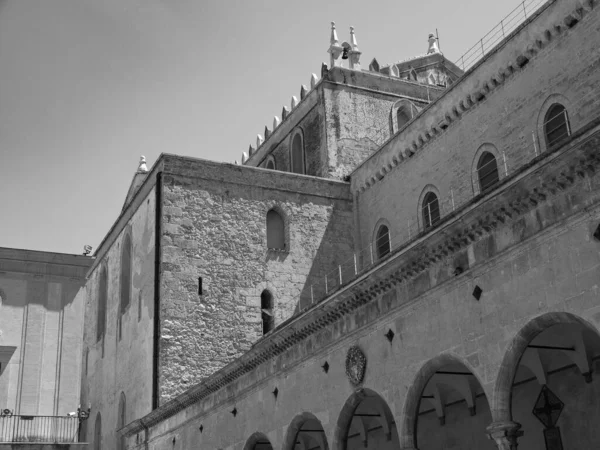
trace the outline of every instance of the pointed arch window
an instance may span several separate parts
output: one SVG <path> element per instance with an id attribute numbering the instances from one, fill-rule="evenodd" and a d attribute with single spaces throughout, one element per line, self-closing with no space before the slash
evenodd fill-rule
<path id="1" fill-rule="evenodd" d="M 276 169 L 275 160 L 273 156 L 270 156 L 267 160 L 266 165 L 265 163 L 265 168 L 272 170 L 274 170 Z"/>
<path id="2" fill-rule="evenodd" d="M 121 314 L 125 311 L 130 302 L 131 292 L 131 280 L 132 258 L 132 243 L 130 234 L 126 234 L 123 242 L 121 260 L 120 300 Z"/>
<path id="3" fill-rule="evenodd" d="M 292 137 L 291 154 L 290 161 L 291 159 L 291 172 L 301 174 L 305 174 L 305 153 L 302 133 L 299 129 Z"/>
<path id="4" fill-rule="evenodd" d="M 434 192 L 428 192 L 423 200 L 422 209 L 423 220 L 424 228 L 427 229 L 432 227 L 436 225 L 440 220 L 440 211 L 438 198 Z"/>
<path id="5" fill-rule="evenodd" d="M 126 398 L 124 392 L 121 392 L 119 403 L 119 406 L 117 422 L 117 431 L 124 427 L 126 423 Z M 121 433 L 116 433 L 117 445 L 117 450 L 125 450 L 125 438 Z"/>
<path id="6" fill-rule="evenodd" d="M 389 254 L 391 249 L 390 246 L 389 228 L 385 225 L 381 225 L 378 230 L 376 236 L 376 240 L 375 245 L 377 253 L 377 258 L 380 259 Z"/>
<path id="7" fill-rule="evenodd" d="M 97 335 L 97 342 L 101 339 L 105 332 L 106 328 L 106 317 L 108 286 L 108 279 L 107 268 L 105 264 L 103 264 L 100 269 L 100 272 L 98 286 L 98 293 L 97 316 L 97 329 L 96 327 Z"/>
<path id="8" fill-rule="evenodd" d="M 264 290 L 261 294 L 261 311 L 262 325 L 263 335 L 267 334 L 270 331 L 274 328 L 273 301 L 273 298 L 271 293 L 267 290 Z"/>
<path id="9" fill-rule="evenodd" d="M 273 209 L 268 211 L 266 219 L 267 219 L 267 247 L 270 249 L 285 250 L 286 247 L 285 242 L 285 230 L 283 217 L 279 213 Z"/>
<path id="10" fill-rule="evenodd" d="M 544 131 L 547 147 L 551 148 L 570 135 L 570 126 L 568 118 L 567 111 L 563 105 L 556 103 L 550 107 L 545 117 L 544 124 Z"/>
<path id="11" fill-rule="evenodd" d="M 492 153 L 488 152 L 484 152 L 479 159 L 477 166 L 477 170 L 480 187 L 482 193 L 492 188 L 495 184 L 499 182 L 499 174 L 496 159 Z"/>
<path id="12" fill-rule="evenodd" d="M 413 119 L 419 111 L 419 108 L 412 102 L 408 100 L 404 99 L 395 103 L 392 109 L 393 113 L 392 128 L 393 132 L 397 132 Z"/>
<path id="13" fill-rule="evenodd" d="M 99 411 L 96 416 L 94 431 L 94 450 L 102 450 L 102 440 L 101 419 L 101 415 Z"/>

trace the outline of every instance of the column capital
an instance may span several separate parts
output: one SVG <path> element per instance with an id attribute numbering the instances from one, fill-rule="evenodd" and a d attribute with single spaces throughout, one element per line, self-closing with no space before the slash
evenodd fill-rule
<path id="1" fill-rule="evenodd" d="M 501 421 L 499 422 L 495 422 L 489 425 L 486 429 L 488 438 L 495 442 L 499 450 L 517 450 L 517 439 L 524 434 L 520 429 L 522 424 L 510 421 Z"/>

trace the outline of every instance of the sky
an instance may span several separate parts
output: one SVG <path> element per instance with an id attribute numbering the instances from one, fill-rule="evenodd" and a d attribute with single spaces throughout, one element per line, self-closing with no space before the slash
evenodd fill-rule
<path id="1" fill-rule="evenodd" d="M 354 26 L 364 69 L 375 56 L 382 65 L 427 52 L 427 36 L 438 28 L 441 52 L 454 62 L 517 5 L 519 1 L 473 0 L 429 0 L 413 1 L 383 0 L 302 0 L 0 0 L 0 246 L 79 254 L 87 244 L 95 249 L 118 217 L 141 154 L 146 156 L 149 168 L 163 152 L 228 162 L 238 159 L 282 110 L 299 91 L 302 84 L 309 86 L 311 73 L 320 74 L 321 62 L 327 62 L 331 21 L 335 21 L 340 41 L 349 40 L 349 26 Z"/>

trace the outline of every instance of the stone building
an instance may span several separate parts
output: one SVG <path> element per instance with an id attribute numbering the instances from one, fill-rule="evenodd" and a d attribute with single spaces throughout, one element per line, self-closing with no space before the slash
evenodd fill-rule
<path id="1" fill-rule="evenodd" d="M 79 404 L 84 305 L 84 297 L 81 289 L 85 282 L 85 276 L 92 262 L 91 257 L 87 256 L 65 254 L 6 248 L 0 249 L 0 443 L 17 438 L 30 438 L 32 433 L 41 438 L 52 438 L 51 430 L 42 430 L 40 421 L 31 422 L 20 432 L 22 436 L 16 436 L 18 425 L 16 416 L 65 416 L 70 412 L 77 411 Z M 76 436 L 77 422 L 72 428 Z"/>
<path id="2" fill-rule="evenodd" d="M 600 443 L 599 375 L 600 178 L 598 174 L 600 131 L 597 43 L 600 39 L 600 15 L 597 0 L 553 0 L 523 3 L 510 28 L 505 20 L 495 29 L 499 39 L 481 44 L 481 54 L 466 53 L 456 65 L 445 58 L 430 35 L 428 53 L 384 67 L 374 60 L 363 70 L 354 29 L 342 44 L 332 23 L 328 63 L 290 103 L 242 157 L 241 166 L 162 153 L 149 171 L 142 160 L 121 213 L 97 250 L 87 280 L 81 403 L 92 405 L 92 415 L 83 432 L 92 449 L 312 449 L 517 449 L 597 448 Z"/>

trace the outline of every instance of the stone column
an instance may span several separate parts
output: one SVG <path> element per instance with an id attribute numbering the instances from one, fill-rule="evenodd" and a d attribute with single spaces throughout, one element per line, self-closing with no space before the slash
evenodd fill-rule
<path id="1" fill-rule="evenodd" d="M 487 427 L 487 436 L 495 442 L 499 450 L 517 450 L 518 444 L 517 439 L 524 434 L 520 429 L 522 425 L 511 421 L 502 421 L 500 422 L 495 422 Z"/>

